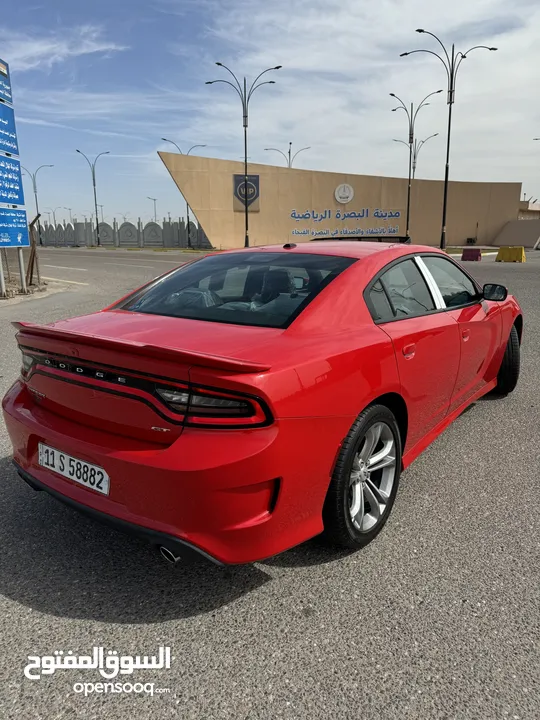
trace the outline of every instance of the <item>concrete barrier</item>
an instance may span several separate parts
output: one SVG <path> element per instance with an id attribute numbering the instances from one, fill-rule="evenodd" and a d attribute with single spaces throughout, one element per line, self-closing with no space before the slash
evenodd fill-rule
<path id="1" fill-rule="evenodd" d="M 496 259 L 496 262 L 518 262 L 522 263 L 526 262 L 526 258 L 525 251 L 523 246 L 517 246 L 515 247 L 501 247 L 498 252 Z"/>
<path id="2" fill-rule="evenodd" d="M 464 248 L 462 252 L 461 261 L 481 261 L 482 257 L 480 248 Z"/>

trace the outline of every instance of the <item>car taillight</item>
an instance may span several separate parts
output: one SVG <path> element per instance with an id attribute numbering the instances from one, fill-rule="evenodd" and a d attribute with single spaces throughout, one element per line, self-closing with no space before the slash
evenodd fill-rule
<path id="1" fill-rule="evenodd" d="M 240 426 L 253 427 L 269 424 L 270 414 L 261 401 L 254 397 L 231 394 L 224 391 L 203 389 L 197 387 L 193 387 L 188 390 L 182 390 L 171 388 L 157 388 L 157 394 L 170 409 L 185 416 L 186 425 L 230 427 L 236 427 Z"/>
<path id="2" fill-rule="evenodd" d="M 34 359 L 32 356 L 28 355 L 23 352 L 22 355 L 22 363 L 21 372 L 23 377 L 26 377 L 31 369 L 34 363 Z"/>
<path id="3" fill-rule="evenodd" d="M 168 406 L 176 412 L 183 414 L 186 413 L 189 400 L 189 392 L 170 389 L 158 389 L 157 390 L 158 395 L 163 399 Z"/>

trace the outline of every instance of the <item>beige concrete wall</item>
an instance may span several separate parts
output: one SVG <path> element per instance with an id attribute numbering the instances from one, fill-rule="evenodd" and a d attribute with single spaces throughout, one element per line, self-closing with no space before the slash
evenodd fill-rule
<path id="1" fill-rule="evenodd" d="M 249 213 L 251 246 L 312 239 L 312 233 L 327 232 L 330 238 L 334 232 L 375 229 L 392 226 L 397 234 L 405 235 L 406 223 L 407 179 L 332 173 L 250 164 L 248 173 L 260 175 L 260 211 Z M 244 214 L 233 210 L 233 174 L 243 174 L 243 163 L 169 153 L 159 153 L 176 184 L 186 198 L 214 247 L 219 248 L 243 247 L 244 241 Z M 478 224 L 478 245 L 490 245 L 508 221 L 517 220 L 521 190 L 520 183 L 477 183 L 451 182 L 449 189 L 447 245 L 463 245 L 468 237 L 476 237 Z M 410 235 L 415 244 L 438 245 L 440 241 L 443 185 L 440 181 L 415 180 L 412 187 Z M 346 205 L 338 203 L 334 195 L 336 188 L 343 183 L 353 186 L 354 199 Z M 319 218 L 327 211 L 332 215 L 322 221 L 292 218 L 293 211 L 300 215 L 313 211 Z M 400 213 L 400 218 L 382 219 L 373 217 L 376 211 Z M 365 213 L 363 218 L 336 219 L 338 211 L 342 215 L 350 212 Z M 310 234 L 299 235 L 303 230 Z"/>
<path id="2" fill-rule="evenodd" d="M 506 224 L 501 232 L 495 240 L 494 244 L 499 247 L 508 246 L 521 246 L 525 248 L 535 248 L 540 238 L 540 220 L 525 221 L 521 220 L 516 220 Z"/>
<path id="3" fill-rule="evenodd" d="M 531 203 L 527 201 L 520 201 L 519 209 L 518 220 L 540 220 L 540 203 Z"/>

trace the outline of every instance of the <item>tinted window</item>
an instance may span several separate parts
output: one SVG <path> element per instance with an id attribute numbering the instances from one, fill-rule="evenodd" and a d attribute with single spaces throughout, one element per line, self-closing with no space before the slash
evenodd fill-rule
<path id="1" fill-rule="evenodd" d="M 383 274 L 381 281 L 385 288 L 396 314 L 396 318 L 401 318 L 421 315 L 435 309 L 435 305 L 424 279 L 414 261 L 410 259 L 396 264 Z"/>
<path id="2" fill-rule="evenodd" d="M 452 262 L 441 257 L 428 257 L 424 256 L 422 259 L 431 273 L 436 283 L 440 290 L 447 307 L 453 307 L 465 305 L 478 300 L 478 291 L 468 276 L 463 272 Z"/>
<path id="3" fill-rule="evenodd" d="M 237 253 L 209 256 L 170 273 L 134 294 L 118 307 L 136 312 L 226 323 L 270 327 L 286 327 L 316 295 L 355 260 L 348 258 L 302 253 L 271 253 L 256 251 L 245 253 Z"/>
<path id="4" fill-rule="evenodd" d="M 386 294 L 380 281 L 379 281 L 373 285 L 369 292 L 369 299 L 370 311 L 374 320 L 377 322 L 384 322 L 394 318 L 394 314 Z"/>

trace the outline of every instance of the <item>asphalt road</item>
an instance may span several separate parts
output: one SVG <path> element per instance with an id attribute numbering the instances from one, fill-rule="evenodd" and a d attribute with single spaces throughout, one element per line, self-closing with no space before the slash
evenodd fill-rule
<path id="1" fill-rule="evenodd" d="M 25 720 L 160 718 L 344 718 L 353 720 L 460 719 L 537 719 L 540 715 L 540 527 L 538 507 L 540 468 L 538 421 L 540 414 L 540 253 L 534 253 L 525 265 L 494 263 L 492 258 L 468 265 L 481 281 L 503 282 L 520 299 L 525 315 L 522 376 L 517 391 L 505 400 L 484 399 L 459 418 L 404 474 L 395 507 L 383 533 L 363 551 L 335 556 L 315 540 L 264 563 L 230 569 L 169 567 L 143 543 L 97 525 L 23 484 L 11 468 L 9 439 L 0 427 L 0 719 Z M 43 275 L 73 281 L 64 292 L 0 306 L 0 389 L 3 393 L 18 375 L 19 357 L 8 322 L 18 319 L 42 322 L 98 309 L 135 286 L 184 260 L 186 256 L 115 251 L 45 250 L 41 259 Z M 122 678 L 170 689 L 169 694 L 144 695 L 76 694 L 73 683 L 100 681 L 94 671 L 65 670 L 32 682 L 22 674 L 29 655 L 50 655 L 55 649 L 88 655 L 94 645 L 132 655 L 155 655 L 159 645 L 171 646 L 174 659 L 170 670 L 143 670 Z"/>

